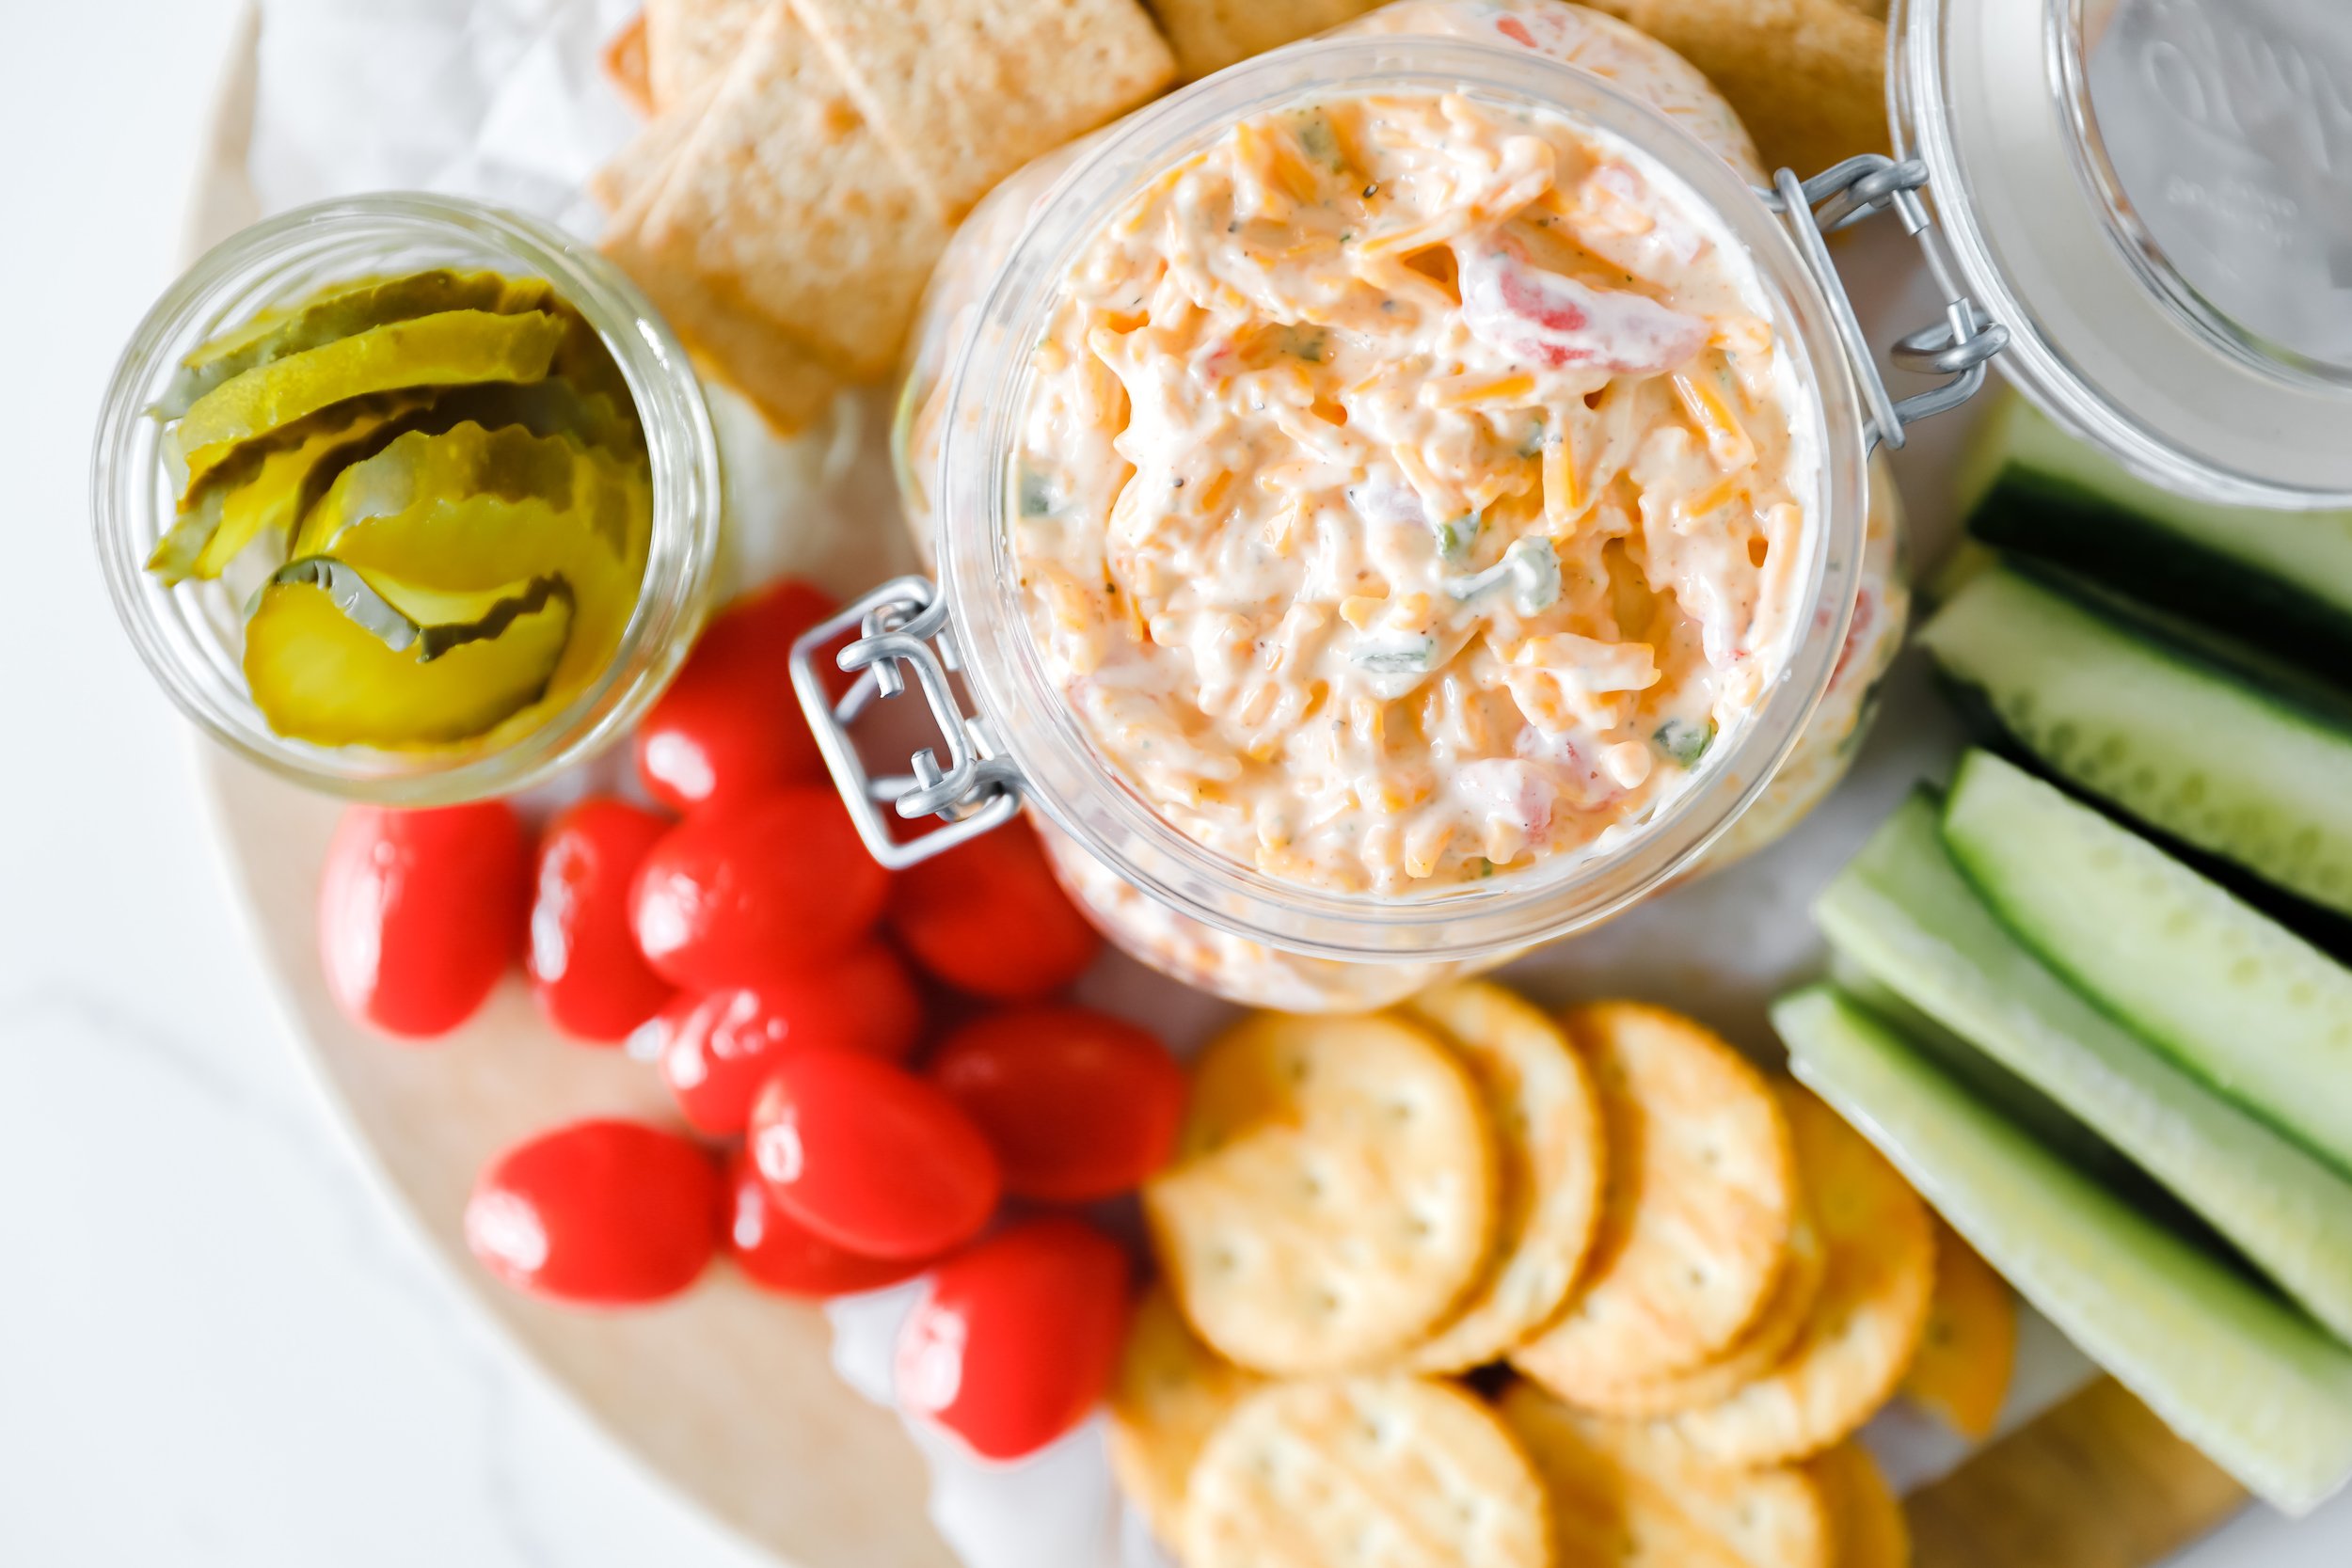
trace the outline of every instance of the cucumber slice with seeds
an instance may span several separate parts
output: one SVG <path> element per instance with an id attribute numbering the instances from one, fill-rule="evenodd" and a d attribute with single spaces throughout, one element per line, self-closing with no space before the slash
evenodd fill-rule
<path id="1" fill-rule="evenodd" d="M 1944 847 L 1935 805 L 1915 796 L 1882 828 L 1818 900 L 1815 917 L 1833 942 L 1913 1005 L 2047 1096 L 2160 1183 L 2336 1333 L 2352 1340 L 2352 1182 L 2296 1144 L 2217 1096 L 2093 1006 L 2009 933 L 1977 896 Z"/>
<path id="2" fill-rule="evenodd" d="M 2352 1172 L 2352 972 L 2137 836 L 1996 756 L 1974 752 L 1964 758 L 1943 816 L 1942 835 L 1956 863 L 1991 910 L 2051 967 L 2141 1037 L 2212 1086 L 2347 1172 Z"/>
<path id="3" fill-rule="evenodd" d="M 2026 1298 L 2179 1433 L 2260 1497 L 2290 1514 L 2306 1513 L 2341 1487 L 2352 1468 L 2352 1354 L 2292 1307 L 2059 1160 L 1935 1069 L 1883 1024 L 1829 987 L 1814 987 L 1779 1001 L 1772 1021 L 1791 1050 L 1794 1071 L 1876 1144 L 1937 1210 Z"/>
<path id="4" fill-rule="evenodd" d="M 2153 827 L 2325 908 L 2352 914 L 2352 730 L 2278 698 L 2220 667 L 2153 641 L 2044 583 L 2004 566 L 1971 579 L 1923 629 L 1920 639 L 1944 673 L 2046 770 Z"/>

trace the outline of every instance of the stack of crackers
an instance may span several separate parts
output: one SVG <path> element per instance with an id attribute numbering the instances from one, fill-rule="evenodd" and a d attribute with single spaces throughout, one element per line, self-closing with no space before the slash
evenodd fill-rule
<path id="1" fill-rule="evenodd" d="M 1114 119 L 1172 85 L 1354 19 L 1375 0 L 1152 0 L 1149 14 L 1138 0 L 649 0 L 641 18 L 608 48 L 607 70 L 649 122 L 591 184 L 612 216 L 603 247 L 638 281 L 707 370 L 749 397 L 782 432 L 811 422 L 843 383 L 879 379 L 895 368 L 926 282 L 958 220 L 993 185 L 1030 160 Z M 1712 77 L 1749 124 L 1767 158 L 1806 172 L 1886 141 L 1880 94 L 1884 32 L 1867 0 L 1591 0 L 1678 49 Z"/>
<path id="2" fill-rule="evenodd" d="M 648 0 L 641 32 L 622 37 L 612 62 L 654 116 L 593 184 L 612 215 L 602 245 L 640 284 L 707 367 L 753 399 L 780 429 L 797 428 L 820 412 L 840 382 L 879 379 L 895 366 L 922 290 L 957 221 L 989 188 L 1025 163 L 1151 99 L 1175 78 L 1170 50 L 1136 0 Z"/>
<path id="3" fill-rule="evenodd" d="M 1252 1017 L 1202 1053 L 1179 1159 L 1146 1189 L 1145 1209 L 1164 1279 L 1139 1310 L 1113 1399 L 1113 1459 L 1123 1486 L 1188 1568 L 1265 1562 L 1480 1563 L 1485 1568 L 1646 1563 L 1676 1568 L 1888 1568 L 1909 1557 L 1900 1510 L 1853 1433 L 1901 1388 L 1975 1436 L 1990 1429 L 2010 1380 L 2015 1316 L 2006 1289 L 1859 1135 L 1793 1083 L 1770 1080 L 1701 1025 L 1655 1006 L 1606 1002 L 1552 1019 L 1496 985 L 1470 982 L 1433 990 L 1394 1014 L 1345 1019 Z"/>

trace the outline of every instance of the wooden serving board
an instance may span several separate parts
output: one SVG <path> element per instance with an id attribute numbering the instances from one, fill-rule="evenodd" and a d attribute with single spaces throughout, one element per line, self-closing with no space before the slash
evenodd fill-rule
<path id="1" fill-rule="evenodd" d="M 229 879 L 305 1057 L 392 1202 L 523 1353 L 648 1468 L 743 1537 L 799 1568 L 954 1568 L 928 1516 L 925 1465 L 898 1422 L 843 1385 L 829 1363 L 830 1330 L 819 1312 L 759 1294 L 724 1271 L 685 1299 L 652 1311 L 603 1318 L 556 1310 L 492 1286 L 467 1257 L 458 1218 L 475 1171 L 496 1148 L 551 1121 L 588 1113 L 664 1115 L 668 1098 L 642 1064 L 557 1041 L 512 985 L 462 1035 L 431 1051 L 398 1049 L 354 1027 L 334 1007 L 318 974 L 311 924 L 313 888 L 338 807 L 208 748 L 199 765 Z M 1772 1051 L 1761 1005 L 1818 961 L 1804 904 L 1923 772 L 1941 771 L 1957 744 L 1953 725 L 1913 668 L 1893 679 L 1886 715 L 1850 784 L 1783 846 L 1515 967 L 1511 978 L 1543 1000 L 1620 991 L 1651 996 L 1698 1013 L 1748 1047 Z M 1915 1494 L 1909 1503 L 1920 1568 L 2146 1568 L 2218 1524 L 2244 1503 L 2243 1494 L 2111 1381 L 2100 1378 Z M 217 98 L 213 142 L 193 193 L 188 230 L 190 255 L 260 215 L 246 164 L 255 92 L 255 20 L 250 16 Z M 1866 325 L 1879 341 L 1931 314 L 1935 300 L 1900 236 L 1863 234 L 1839 249 Z M 1188 1038 L 1220 1016 L 1220 1006 L 1113 958 L 1084 993 Z M 1918 545 L 1931 556 L 1950 521 L 1937 511 L 1960 431 L 1955 420 L 1896 458 Z"/>
<path id="2" fill-rule="evenodd" d="M 1915 1543 L 1915 1568 L 1990 1568 L 1994 1565 L 2042 1568 L 2145 1568 L 2191 1544 L 2237 1513 L 2249 1499 L 2234 1481 L 2170 1431 L 2114 1379 L 2103 1376 L 1905 1499 Z"/>

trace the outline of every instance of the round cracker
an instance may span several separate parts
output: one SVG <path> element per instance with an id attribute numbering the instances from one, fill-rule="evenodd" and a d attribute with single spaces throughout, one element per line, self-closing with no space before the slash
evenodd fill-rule
<path id="1" fill-rule="evenodd" d="M 1359 1565 L 1363 1568 L 1546 1568 L 1551 1562 L 1546 1498 L 1537 1473 L 1494 1413 L 1457 1387 L 1437 1380 L 1391 1375 L 1275 1385 L 1244 1400 L 1213 1433 L 1192 1474 L 1181 1537 L 1185 1568 L 1263 1568 L 1264 1563 Z"/>
<path id="2" fill-rule="evenodd" d="M 1114 1476 L 1163 1543 L 1176 1544 L 1190 1471 L 1210 1434 L 1235 1404 L 1262 1385 L 1263 1379 L 1220 1358 L 1195 1337 L 1163 1286 L 1153 1286 L 1136 1306 L 1108 1399 L 1108 1454 Z"/>
<path id="3" fill-rule="evenodd" d="M 1648 1425 L 1701 1465 L 1745 1465 L 1787 1462 L 1826 1449 L 1855 1431 L 1890 1398 L 1920 1343 L 1933 1283 L 1934 1246 L 1925 1206 L 1892 1165 L 1823 1102 L 1791 1084 L 1783 1086 L 1803 1180 L 1824 1240 L 1827 1260 L 1823 1281 L 1804 1328 L 1781 1365 L 1717 1404 Z"/>
<path id="4" fill-rule="evenodd" d="M 1930 1213 L 1935 1239 L 1935 1281 L 1920 1345 L 1899 1388 L 1902 1394 L 1964 1436 L 1979 1440 L 1991 1435 L 2005 1403 L 2014 1367 L 2017 1329 L 2014 1301 L 2005 1281 L 1946 1221 Z"/>
<path id="5" fill-rule="evenodd" d="M 1481 981 L 1434 987 L 1404 1006 L 1407 1015 L 1440 1033 L 1463 1058 L 1482 1094 L 1500 1148 L 1497 1248 L 1486 1277 L 1450 1323 L 1402 1358 L 1406 1370 L 1435 1373 L 1454 1372 L 1494 1361 L 1560 1312 L 1587 1255 L 1598 1214 L 1603 1171 L 1602 1135 L 1597 1101 L 1587 1070 L 1560 1028 L 1537 1009 L 1504 989 Z"/>
<path id="6" fill-rule="evenodd" d="M 1640 1383 L 1590 1385 L 1574 1390 L 1575 1402 L 1588 1411 L 1620 1419 L 1651 1419 L 1717 1403 L 1774 1369 L 1788 1354 L 1807 1320 L 1826 1271 L 1826 1253 L 1820 1232 L 1801 1192 L 1779 1279 L 1762 1315 L 1728 1352 L 1688 1370 Z"/>
<path id="7" fill-rule="evenodd" d="M 1770 1301 L 1788 1243 L 1796 1199 L 1794 1164 L 1786 1120 L 1762 1075 L 1732 1048 L 1695 1022 L 1653 1006 L 1613 1001 L 1572 1009 L 1565 1019 L 1569 1037 L 1592 1069 L 1601 1109 L 1609 1172 L 1598 1229 L 1583 1284 L 1558 1323 L 1512 1354 L 1514 1365 L 1569 1399 L 1581 1388 L 1651 1380 L 1689 1370 L 1731 1348 Z"/>
<path id="8" fill-rule="evenodd" d="M 1494 1227 L 1497 1155 L 1475 1085 L 1459 1060 L 1425 1031 L 1391 1016 L 1310 1018 L 1261 1013 L 1220 1037 L 1200 1055 L 1177 1160 L 1144 1188 L 1145 1214 L 1178 1307 L 1203 1340 L 1232 1361 L 1265 1372 L 1298 1375 L 1350 1370 L 1393 1356 L 1422 1337 L 1460 1301 L 1478 1277 Z"/>
<path id="9" fill-rule="evenodd" d="M 1525 1383 L 1517 1383 L 1502 1396 L 1501 1416 L 1531 1456 L 1551 1499 L 1556 1562 L 1571 1568 L 1834 1568 L 1835 1540 L 1832 1514 L 1814 1478 L 1788 1466 L 1730 1471 L 1688 1470 L 1640 1439 L 1640 1430 L 1586 1417 Z"/>
<path id="10" fill-rule="evenodd" d="M 1819 1486 L 1828 1509 L 1836 1544 L 1834 1568 L 1907 1568 L 1912 1557 L 1908 1525 L 1901 1507 L 1873 1459 L 1858 1444 L 1848 1440 L 1814 1457 L 1803 1466 Z"/>

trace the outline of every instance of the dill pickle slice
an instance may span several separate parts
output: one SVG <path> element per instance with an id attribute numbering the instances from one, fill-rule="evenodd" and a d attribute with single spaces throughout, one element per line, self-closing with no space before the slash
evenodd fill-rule
<path id="1" fill-rule="evenodd" d="M 642 458 L 645 448 L 641 423 L 624 385 L 617 398 L 551 368 L 549 374 L 531 383 L 486 383 L 448 390 L 437 400 L 428 415 L 419 417 L 408 428 L 446 430 L 469 420 L 489 429 L 518 425 L 539 436 L 567 435 L 586 446 L 607 449 L 619 455 Z M 564 357 L 560 351 L 553 362 L 560 367 Z"/>
<path id="2" fill-rule="evenodd" d="M 173 524 L 145 563 L 169 586 L 190 578 L 213 579 L 253 540 L 274 531 L 290 542 L 300 517 L 318 494 L 314 484 L 370 446 L 381 431 L 397 428 L 409 417 L 431 406 L 428 392 L 402 393 L 347 401 L 284 428 L 268 439 L 251 443 L 212 471 L 183 504 Z"/>
<path id="3" fill-rule="evenodd" d="M 521 425 L 488 429 L 469 421 L 444 431 L 410 431 L 398 436 L 380 451 L 343 468 L 304 518 L 294 550 L 295 556 L 335 553 L 348 530 L 370 519 L 391 517 L 467 498 L 486 497 L 511 501 L 540 500 L 554 512 L 575 514 L 605 540 L 616 559 L 628 559 L 636 521 L 631 515 L 649 493 L 624 482 L 625 464 L 564 436 L 537 436 Z M 431 556 L 421 556 L 395 568 L 414 581 L 439 565 Z"/>
<path id="4" fill-rule="evenodd" d="M 559 318 L 540 311 L 506 316 L 480 310 L 457 310 L 388 324 L 262 364 L 233 377 L 199 399 L 166 438 L 166 451 L 183 472 L 183 496 L 244 446 L 350 398 L 428 386 L 534 381 L 545 375 L 565 327 Z"/>
<path id="5" fill-rule="evenodd" d="M 544 575 L 562 578 L 572 592 L 576 621 L 562 662 L 551 680 L 548 697 L 558 701 L 594 678 L 614 654 L 638 597 L 644 565 L 642 551 L 632 556 L 617 552 L 586 514 L 558 509 L 540 497 L 513 499 L 477 494 L 361 520 L 342 530 L 332 542 L 333 558 L 397 580 L 457 592 L 485 592 Z"/>
<path id="6" fill-rule="evenodd" d="M 263 313 L 243 326 L 212 339 L 187 356 L 153 409 L 163 419 L 183 417 L 200 397 L 236 376 L 266 363 L 395 322 L 466 309 L 510 314 L 548 309 L 555 298 L 550 283 L 536 277 L 511 277 L 492 272 L 437 269 L 410 274 L 358 279 L 289 307 Z"/>
<path id="7" fill-rule="evenodd" d="M 574 621 L 574 598 L 564 580 L 549 575 L 474 593 L 429 590 L 328 558 L 312 556 L 283 565 L 262 588 L 246 628 L 245 673 L 258 707 L 277 734 L 323 745 L 362 745 L 397 751 L 448 745 L 478 738 L 532 705 L 547 692 L 569 641 Z"/>

